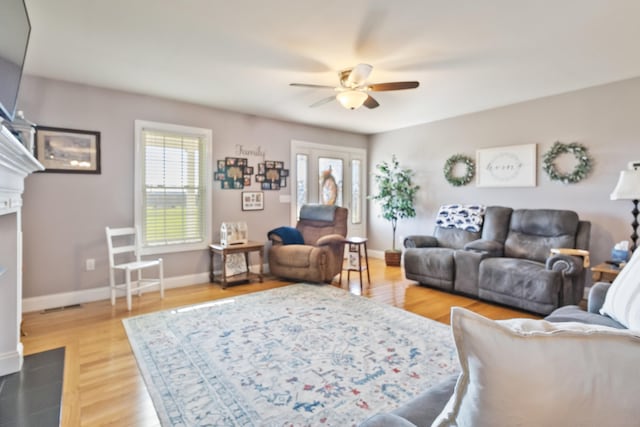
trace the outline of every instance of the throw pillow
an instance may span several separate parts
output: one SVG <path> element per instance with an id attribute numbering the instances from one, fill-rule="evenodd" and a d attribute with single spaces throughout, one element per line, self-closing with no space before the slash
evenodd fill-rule
<path id="1" fill-rule="evenodd" d="M 480 232 L 483 222 L 486 207 L 482 205 L 463 205 L 455 204 L 453 205 L 442 205 L 439 210 L 436 219 L 436 225 L 443 228 L 456 228 L 472 232 Z"/>
<path id="2" fill-rule="evenodd" d="M 607 293 L 602 307 L 599 313 L 609 316 L 629 329 L 640 330 L 640 250 L 636 250 L 631 258 L 621 271 L 613 282 Z"/>
<path id="3" fill-rule="evenodd" d="M 268 238 L 271 239 L 271 234 L 278 236 L 284 245 L 293 244 L 304 244 L 304 239 L 302 235 L 298 229 L 292 227 L 285 226 L 279 227 L 268 232 Z"/>
<path id="4" fill-rule="evenodd" d="M 626 426 L 637 425 L 640 415 L 638 400 L 640 389 L 640 371 L 636 368 L 640 357 L 640 337 L 631 331 L 577 323 L 556 324 L 542 320 L 518 319 L 496 322 L 464 309 L 452 308 L 451 324 L 462 371 L 453 394 L 446 407 L 431 426 L 450 426 L 497 427 L 506 426 Z"/>

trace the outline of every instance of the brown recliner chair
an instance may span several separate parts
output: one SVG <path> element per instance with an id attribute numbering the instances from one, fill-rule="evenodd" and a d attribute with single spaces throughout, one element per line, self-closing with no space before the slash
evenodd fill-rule
<path id="1" fill-rule="evenodd" d="M 347 227 L 348 209 L 342 207 L 314 204 L 308 204 L 301 207 L 300 218 L 295 229 L 284 231 L 292 231 L 304 240 L 304 244 L 285 244 L 288 236 L 284 236 L 276 230 L 269 231 L 268 236 L 272 243 L 268 253 L 270 272 L 274 275 L 283 278 L 302 281 L 331 283 L 334 277 L 341 272 L 342 268 L 344 251 L 344 239 L 347 233 Z"/>

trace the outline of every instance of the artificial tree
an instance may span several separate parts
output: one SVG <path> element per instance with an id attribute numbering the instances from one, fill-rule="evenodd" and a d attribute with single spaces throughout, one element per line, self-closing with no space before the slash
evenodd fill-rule
<path id="1" fill-rule="evenodd" d="M 382 217 L 390 222 L 392 226 L 392 250 L 385 250 L 385 260 L 387 265 L 399 266 L 401 251 L 396 249 L 396 232 L 398 220 L 405 218 L 412 218 L 416 216 L 414 204 L 415 196 L 419 186 L 413 184 L 412 179 L 413 172 L 409 169 L 400 167 L 399 163 L 395 155 L 392 155 L 391 163 L 384 161 L 376 165 L 376 172 L 374 175 L 374 180 L 377 185 L 378 193 L 369 197 L 371 199 L 377 201 L 380 205 Z"/>

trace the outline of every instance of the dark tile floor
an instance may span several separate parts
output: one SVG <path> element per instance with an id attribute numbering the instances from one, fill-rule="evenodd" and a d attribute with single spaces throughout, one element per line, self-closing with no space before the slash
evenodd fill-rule
<path id="1" fill-rule="evenodd" d="M 64 364 L 64 348 L 58 348 L 24 357 L 23 369 L 16 373 L 0 377 L 0 427 L 18 427 L 35 426 L 40 427 L 59 426 Z"/>

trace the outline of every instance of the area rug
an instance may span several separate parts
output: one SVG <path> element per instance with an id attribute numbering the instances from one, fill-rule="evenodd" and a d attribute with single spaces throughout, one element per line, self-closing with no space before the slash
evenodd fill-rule
<path id="1" fill-rule="evenodd" d="M 332 286 L 298 284 L 271 290 L 131 318 L 123 320 L 131 345 L 162 425 L 168 426 L 355 426 L 375 413 L 392 410 L 432 385 L 459 371 L 455 349 L 447 326 L 391 306 L 375 302 Z"/>

